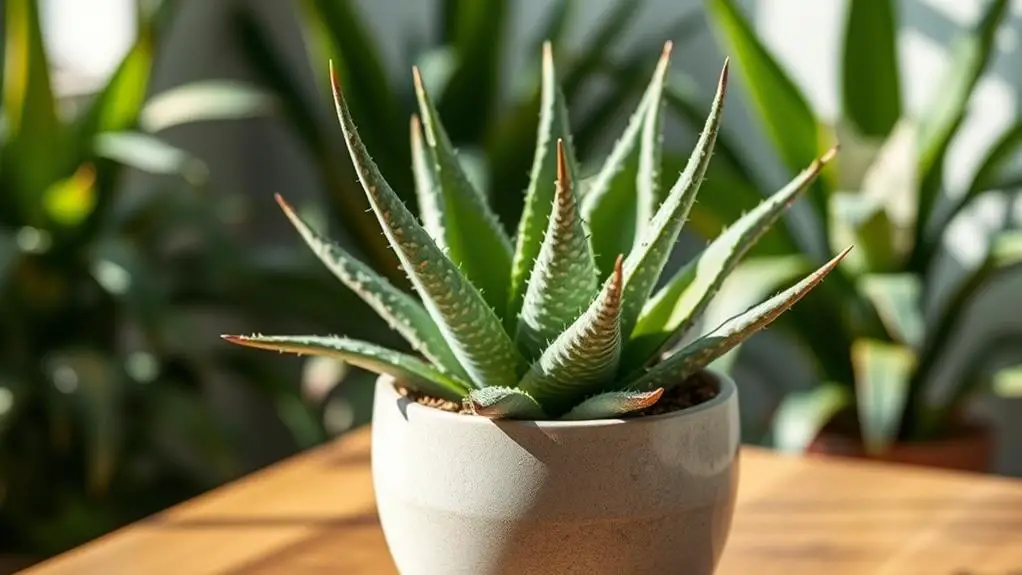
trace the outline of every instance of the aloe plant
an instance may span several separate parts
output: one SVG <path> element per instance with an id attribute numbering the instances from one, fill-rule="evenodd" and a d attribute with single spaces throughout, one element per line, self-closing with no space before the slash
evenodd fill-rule
<path id="1" fill-rule="evenodd" d="M 661 186 L 659 164 L 662 133 L 662 98 L 672 45 L 668 42 L 638 107 L 591 185 L 583 193 L 576 184 L 578 172 L 564 99 L 556 76 L 551 43 L 545 43 L 542 60 L 542 102 L 532 172 L 516 237 L 507 237 L 465 170 L 418 73 L 414 73 L 419 113 L 410 121 L 414 179 L 422 220 L 421 224 L 384 178 L 359 134 L 331 64 L 334 101 L 349 154 L 376 219 L 420 299 L 408 296 L 339 246 L 312 230 L 279 195 L 277 201 L 313 251 L 338 278 L 367 301 L 419 352 L 414 356 L 344 337 L 278 335 L 224 336 L 228 341 L 245 346 L 294 353 L 336 357 L 362 368 L 394 376 L 403 385 L 419 393 L 460 403 L 471 413 L 493 418 L 532 419 L 597 419 L 624 415 L 654 405 L 666 392 L 683 391 L 700 369 L 773 321 L 818 284 L 847 255 L 846 250 L 795 283 L 676 350 L 671 345 L 691 334 L 717 289 L 757 239 L 807 187 L 837 150 L 831 150 L 812 162 L 789 185 L 741 218 L 659 289 L 655 288 L 695 199 L 708 166 L 721 120 L 729 70 L 725 61 L 711 109 L 687 165 L 669 189 Z"/>
<path id="2" fill-rule="evenodd" d="M 503 78 L 504 60 L 520 47 L 509 42 L 514 14 L 526 9 L 525 3 L 509 0 L 486 1 L 442 0 L 435 3 L 435 24 L 424 30 L 402 30 L 398 38 L 401 74 L 415 65 L 434 98 L 434 105 L 445 116 L 448 139 L 458 148 L 468 176 L 487 199 L 506 233 L 512 232 L 524 208 L 522 190 L 528 185 L 532 143 L 535 139 L 535 120 L 542 106 L 538 66 L 530 66 L 510 84 Z M 395 84 L 380 34 L 362 12 L 363 3 L 350 0 L 303 0 L 294 3 L 315 81 L 326 93 L 330 82 L 319 63 L 331 59 L 338 71 L 354 120 L 374 128 L 362 136 L 397 193 L 408 204 L 415 201 L 407 127 L 402 120 L 417 107 L 417 95 L 411 84 Z M 249 4 L 241 3 L 238 14 L 239 37 L 262 86 L 273 93 L 280 111 L 320 175 L 324 186 L 323 203 L 332 223 L 364 261 L 397 285 L 408 288 L 396 260 L 378 230 L 350 165 L 338 165 L 335 158 L 345 153 L 342 141 L 320 120 L 332 112 L 326 98 L 322 102 L 299 89 L 305 82 Z M 609 79 L 604 65 L 612 60 L 633 67 L 650 44 L 625 49 L 626 32 L 642 9 L 644 1 L 619 2 L 602 16 L 580 46 L 570 48 L 556 41 L 573 32 L 574 15 L 587 4 L 573 0 L 555 0 L 545 4 L 544 13 L 534 38 L 522 44 L 538 51 L 543 39 L 550 38 L 559 47 L 555 56 L 564 73 L 563 89 L 565 102 L 571 106 L 593 94 L 585 110 L 573 115 L 574 150 L 584 161 L 596 152 L 605 124 L 625 114 L 646 80 L 612 78 L 610 89 L 596 93 L 589 89 L 593 83 Z M 656 34 L 658 44 L 665 39 L 682 40 L 701 21 L 698 11 L 688 11 Z"/>
<path id="3" fill-rule="evenodd" d="M 988 151 L 965 190 L 946 190 L 942 170 L 974 89 L 993 57 L 995 35 L 1009 9 L 1007 0 L 987 1 L 976 26 L 955 40 L 947 70 L 929 105 L 918 117 L 903 111 L 898 67 L 896 3 L 868 0 L 849 2 L 845 22 L 840 117 L 832 124 L 811 108 L 803 93 L 760 39 L 734 0 L 706 0 L 707 13 L 719 41 L 734 55 L 754 113 L 782 164 L 793 172 L 838 138 L 843 144 L 842 160 L 829 166 L 816 181 L 808 212 L 822 242 L 798 236 L 786 225 L 775 226 L 732 277 L 735 307 L 807 270 L 820 253 L 836 253 L 848 243 L 855 242 L 857 250 L 836 269 L 830 281 L 779 322 L 778 327 L 811 353 L 818 369 L 820 386 L 783 397 L 772 423 L 775 444 L 791 450 L 804 449 L 824 425 L 847 413 L 856 424 L 847 432 L 858 435 L 868 452 L 880 453 L 893 442 L 932 439 L 953 432 L 965 399 L 998 377 L 989 352 L 1017 346 L 1022 337 L 997 333 L 991 342 L 982 342 L 950 390 L 933 389 L 941 358 L 950 353 L 970 303 L 991 280 L 1020 267 L 1022 238 L 1017 232 L 1002 231 L 994 239 L 985 260 L 950 289 L 950 296 L 939 298 L 932 288 L 946 227 L 977 198 L 990 191 L 1020 189 L 1022 182 L 1014 160 L 1022 150 L 1022 122 L 1009 127 Z M 768 189 L 733 167 L 747 164 L 740 156 L 709 177 L 715 192 L 693 210 L 693 227 L 707 234 L 757 202 Z M 734 352 L 714 365 L 728 371 L 735 359 Z"/>

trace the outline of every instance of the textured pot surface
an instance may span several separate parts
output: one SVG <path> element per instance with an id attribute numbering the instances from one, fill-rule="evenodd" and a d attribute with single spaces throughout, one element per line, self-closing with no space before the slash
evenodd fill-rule
<path id="1" fill-rule="evenodd" d="M 969 426 L 950 438 L 923 442 L 893 444 L 885 453 L 873 455 L 867 454 L 859 438 L 843 434 L 825 430 L 807 447 L 810 453 L 831 455 L 963 471 L 984 473 L 990 470 L 994 453 L 994 442 L 992 432 L 985 426 Z"/>
<path id="2" fill-rule="evenodd" d="M 481 417 L 448 413 L 411 402 L 397 393 L 390 377 L 377 380 L 372 431 L 372 466 L 375 494 L 385 538 L 399 570 L 405 575 L 580 574 L 666 573 L 699 575 L 712 573 L 730 531 L 738 480 L 739 419 L 737 390 L 731 380 L 715 373 L 721 391 L 714 399 L 689 409 L 651 417 L 587 422 L 557 422 L 491 421 Z"/>

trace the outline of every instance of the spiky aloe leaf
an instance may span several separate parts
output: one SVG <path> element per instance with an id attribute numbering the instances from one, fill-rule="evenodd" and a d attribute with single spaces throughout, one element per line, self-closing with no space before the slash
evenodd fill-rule
<path id="1" fill-rule="evenodd" d="M 331 273 L 369 304 L 391 327 L 397 331 L 418 351 L 430 360 L 442 371 L 464 380 L 470 380 L 469 376 L 458 362 L 446 340 L 421 303 L 393 285 L 369 267 L 351 255 L 338 244 L 327 239 L 314 232 L 309 226 L 280 195 L 275 194 L 276 200 L 287 217 L 309 247 Z"/>
<path id="2" fill-rule="evenodd" d="M 662 127 L 661 106 L 664 83 L 670 59 L 672 45 L 669 41 L 665 46 L 651 81 L 637 109 L 632 116 L 621 138 L 617 141 L 591 186 L 583 197 L 582 214 L 592 233 L 591 239 L 601 275 L 607 274 L 613 257 L 630 252 L 636 240 L 650 224 L 649 220 L 655 208 L 660 205 L 659 178 Z"/>
<path id="3" fill-rule="evenodd" d="M 431 316 L 443 334 L 459 362 L 472 378 L 472 382 L 476 387 L 501 386 L 514 387 L 525 363 L 494 311 L 457 265 L 444 255 L 385 180 L 360 139 L 337 82 L 331 81 L 337 113 L 351 158 L 373 210 L 388 240 Z"/>
<path id="4" fill-rule="evenodd" d="M 568 179 L 573 181 L 578 173 L 578 167 L 571 141 L 571 128 L 563 94 L 558 86 L 553 60 L 552 49 L 549 43 L 544 43 L 543 49 L 540 112 L 536 145 L 529 185 L 526 191 L 522 215 L 519 222 L 512 264 L 510 292 L 505 324 L 509 328 L 513 328 L 525 296 L 526 286 L 540 252 L 555 196 L 555 179 L 561 182 L 559 155 L 555 142 L 563 142 L 564 167 Z"/>
<path id="5" fill-rule="evenodd" d="M 549 415 L 556 416 L 567 410 L 582 397 L 599 390 L 616 374 L 621 350 L 620 309 L 623 278 L 620 255 L 613 272 L 604 284 L 601 292 L 584 313 L 553 341 L 525 375 L 518 387 L 528 392 L 545 406 Z"/>
<path id="6" fill-rule="evenodd" d="M 510 279 L 512 246 L 499 221 L 480 192 L 470 181 L 456 154 L 437 112 L 429 98 L 418 70 L 414 68 L 413 76 L 429 160 L 427 167 L 433 171 L 431 191 L 436 194 L 435 203 L 439 209 L 431 216 L 437 218 L 439 227 L 435 232 L 443 235 L 443 240 L 437 243 L 445 249 L 446 254 L 478 289 L 488 304 L 496 310 L 505 310 Z"/>
<path id="7" fill-rule="evenodd" d="M 429 150 L 426 146 L 421 124 L 418 115 L 413 114 L 410 121 L 410 140 L 412 152 L 412 168 L 420 219 L 424 228 L 437 245 L 442 251 L 447 252 L 448 248 L 444 231 L 444 223 L 442 197 L 436 171 L 433 168 Z"/>
<path id="8" fill-rule="evenodd" d="M 849 247 L 793 286 L 725 322 L 708 334 L 665 359 L 644 373 L 635 374 L 624 379 L 626 389 L 647 391 L 661 387 L 668 389 L 678 385 L 716 359 L 770 324 L 817 285 L 836 267 L 853 247 Z"/>
<path id="9" fill-rule="evenodd" d="M 464 402 L 469 406 L 474 414 L 494 419 L 513 419 L 536 420 L 547 419 L 542 406 L 527 392 L 517 388 L 501 387 L 489 387 L 481 389 L 473 390 Z"/>
<path id="10" fill-rule="evenodd" d="M 585 420 L 604 419 L 622 415 L 647 408 L 655 404 L 665 391 L 661 388 L 650 391 L 609 391 L 589 398 L 578 404 L 560 419 L 567 420 Z"/>
<path id="11" fill-rule="evenodd" d="M 517 328 L 516 342 L 528 359 L 534 359 L 569 325 L 576 320 L 593 300 L 600 288 L 593 255 L 579 214 L 563 143 L 559 139 L 557 159 L 557 188 L 552 212 L 544 239 L 529 281 Z"/>
<path id="12" fill-rule="evenodd" d="M 248 336 L 223 334 L 222 338 L 231 343 L 254 348 L 296 354 L 303 354 L 336 358 L 363 369 L 395 377 L 402 383 L 423 393 L 458 402 L 469 393 L 469 385 L 443 373 L 415 357 L 366 342 L 343 337 L 329 336 L 294 336 L 286 335 L 270 336 L 256 335 Z"/>
<path id="13" fill-rule="evenodd" d="M 727 278 L 754 244 L 783 214 L 820 172 L 821 168 L 836 154 L 836 147 L 828 152 L 806 169 L 781 190 L 764 200 L 755 208 L 740 218 L 698 255 L 681 268 L 665 286 L 651 299 L 646 301 L 622 358 L 622 367 L 629 370 L 644 365 L 656 357 L 657 353 L 684 336 L 697 322 Z M 636 303 L 656 278 L 651 271 L 637 287 L 644 289 L 634 294 Z M 629 305 L 629 284 L 626 282 L 624 307 Z"/>
<path id="14" fill-rule="evenodd" d="M 625 282 L 622 299 L 621 328 L 626 337 L 630 336 L 638 317 L 665 265 L 680 233 L 706 171 L 722 116 L 723 102 L 727 90 L 728 63 L 725 59 L 714 99 L 703 130 L 686 166 L 663 203 L 658 209 L 641 241 L 630 251 L 624 265 Z"/>

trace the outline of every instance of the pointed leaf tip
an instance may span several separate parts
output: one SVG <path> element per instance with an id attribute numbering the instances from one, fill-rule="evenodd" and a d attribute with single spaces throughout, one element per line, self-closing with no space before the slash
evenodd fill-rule
<path id="1" fill-rule="evenodd" d="M 840 148 L 840 143 L 835 143 L 832 147 L 825 152 L 818 160 L 820 167 L 830 162 L 837 154 Z"/>
<path id="2" fill-rule="evenodd" d="M 614 391 L 601 393 L 583 401 L 562 417 L 563 420 L 590 420 L 605 419 L 635 412 L 648 408 L 656 404 L 664 393 L 663 387 L 648 391 Z"/>
<path id="3" fill-rule="evenodd" d="M 667 40 L 664 44 L 661 57 L 663 59 L 669 59 L 673 48 L 673 41 Z"/>
<path id="4" fill-rule="evenodd" d="M 569 181 L 570 175 L 567 168 L 567 162 L 564 147 L 564 143 L 562 138 L 557 138 L 557 179 L 566 190 L 570 191 L 571 182 Z"/>

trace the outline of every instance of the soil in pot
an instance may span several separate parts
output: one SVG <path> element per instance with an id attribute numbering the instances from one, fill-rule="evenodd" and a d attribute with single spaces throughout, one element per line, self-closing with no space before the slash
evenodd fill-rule
<path id="1" fill-rule="evenodd" d="M 691 376 L 685 383 L 665 392 L 657 403 L 643 410 L 627 414 L 621 418 L 633 418 L 663 414 L 692 407 L 713 399 L 719 392 L 719 387 L 715 379 L 703 370 Z M 419 404 L 449 412 L 463 414 L 471 414 L 470 409 L 460 403 L 427 395 L 399 385 L 395 385 L 399 394 Z"/>
<path id="2" fill-rule="evenodd" d="M 970 472 L 987 473 L 993 460 L 994 445 L 993 434 L 987 426 L 960 420 L 950 427 L 951 431 L 945 436 L 931 440 L 916 442 L 900 442 L 893 445 L 884 453 L 873 455 L 867 453 L 861 441 L 857 420 L 852 412 L 842 412 L 825 426 L 809 446 L 807 451 L 814 454 L 839 456 Z"/>

